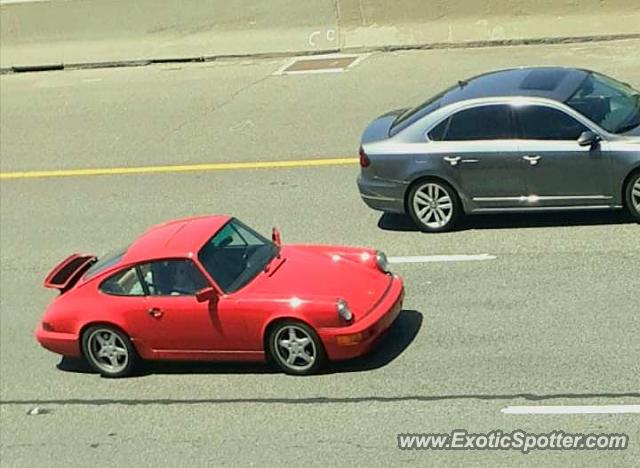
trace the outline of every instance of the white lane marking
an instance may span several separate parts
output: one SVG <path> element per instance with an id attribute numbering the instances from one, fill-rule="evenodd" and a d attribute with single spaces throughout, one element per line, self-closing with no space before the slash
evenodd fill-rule
<path id="1" fill-rule="evenodd" d="M 509 414 L 621 414 L 636 413 L 640 414 L 640 405 L 595 405 L 593 406 L 509 406 L 501 410 L 502 413 Z"/>
<path id="2" fill-rule="evenodd" d="M 436 262 L 450 262 L 473 261 L 495 260 L 498 257 L 488 254 L 479 254 L 477 255 L 443 255 L 421 256 L 390 257 L 388 259 L 389 263 L 413 263 Z"/>

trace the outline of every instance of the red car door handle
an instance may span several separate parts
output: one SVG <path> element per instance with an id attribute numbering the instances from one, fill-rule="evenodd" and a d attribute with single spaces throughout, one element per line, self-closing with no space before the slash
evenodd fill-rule
<path id="1" fill-rule="evenodd" d="M 147 311 L 150 316 L 156 318 L 160 318 L 163 314 L 162 310 L 158 308 L 152 307 L 154 308 L 149 308 Z"/>

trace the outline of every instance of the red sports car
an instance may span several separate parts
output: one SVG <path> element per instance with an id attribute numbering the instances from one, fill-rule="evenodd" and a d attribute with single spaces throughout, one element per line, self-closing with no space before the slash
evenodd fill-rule
<path id="1" fill-rule="evenodd" d="M 204 216 L 177 220 L 153 227 L 126 248 L 98 259 L 92 255 L 73 254 L 55 267 L 45 279 L 45 287 L 58 289 L 61 293 L 51 303 L 36 331 L 37 340 L 47 349 L 66 356 L 85 357 L 95 370 L 107 377 L 120 377 L 130 374 L 139 360 L 214 360 L 261 361 L 270 359 L 289 374 L 307 374 L 318 370 L 326 360 L 342 360 L 365 354 L 400 313 L 404 292 L 402 278 L 389 273 L 385 254 L 371 249 L 314 245 L 281 245 L 279 232 L 274 228 L 272 242 L 230 216 Z"/>

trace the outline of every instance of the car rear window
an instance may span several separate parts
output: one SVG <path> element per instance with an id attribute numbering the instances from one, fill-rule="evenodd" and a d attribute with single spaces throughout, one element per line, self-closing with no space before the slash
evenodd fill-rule
<path id="1" fill-rule="evenodd" d="M 121 249 L 110 252 L 101 257 L 98 261 L 91 266 L 83 276 L 83 280 L 89 279 L 95 276 L 99 273 L 116 264 L 121 261 L 127 250 L 127 248 Z"/>
<path id="2" fill-rule="evenodd" d="M 390 136 L 392 136 L 411 125 L 425 116 L 440 108 L 442 104 L 442 98 L 449 90 L 433 97 L 416 107 L 408 110 L 396 118 L 396 119 L 390 129 Z"/>

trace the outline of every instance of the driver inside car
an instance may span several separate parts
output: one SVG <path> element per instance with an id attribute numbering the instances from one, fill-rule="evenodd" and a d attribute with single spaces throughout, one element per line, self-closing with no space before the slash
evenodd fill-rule
<path id="1" fill-rule="evenodd" d="M 173 278 L 171 295 L 195 294 L 197 290 L 193 277 L 193 273 L 186 262 L 175 262 L 173 265 Z"/>

